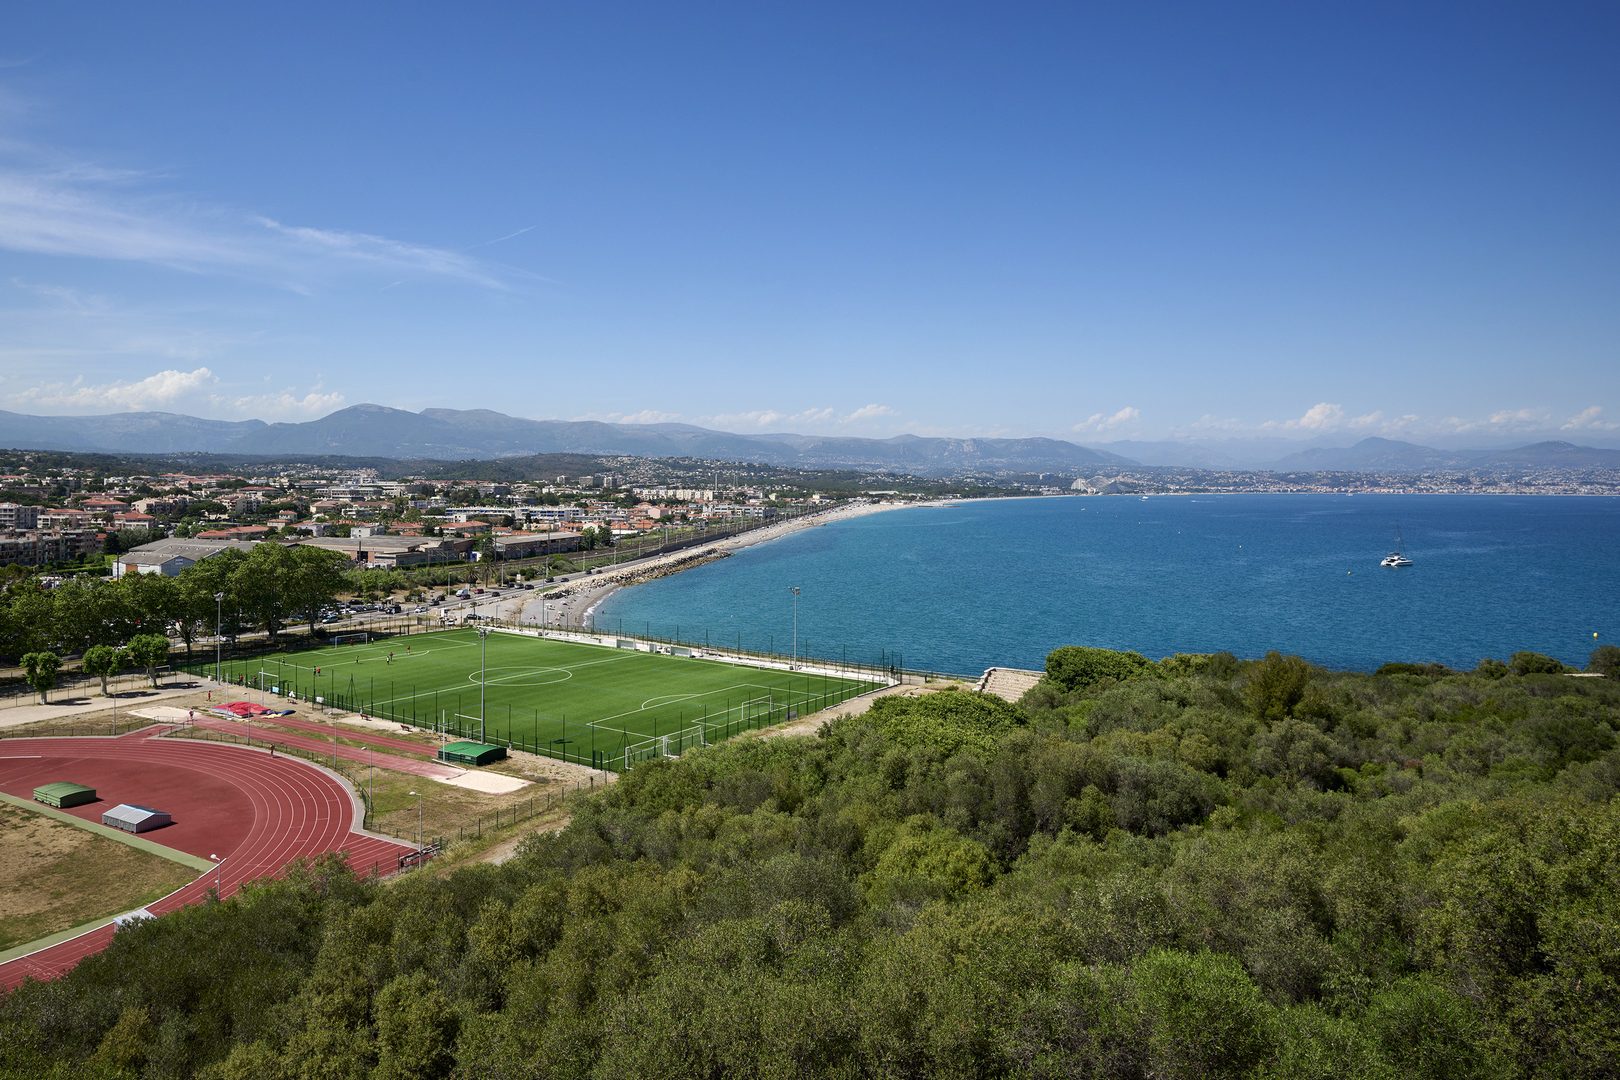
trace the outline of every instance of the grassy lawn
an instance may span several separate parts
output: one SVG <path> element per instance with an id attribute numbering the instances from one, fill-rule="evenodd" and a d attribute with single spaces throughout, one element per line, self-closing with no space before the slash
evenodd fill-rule
<path id="1" fill-rule="evenodd" d="M 183 866 L 9 804 L 0 804 L 0 832 L 7 840 L 0 848 L 0 951 L 89 921 L 142 907 L 194 879 L 198 873 Z"/>
<path id="2" fill-rule="evenodd" d="M 748 666 L 717 660 L 551 640 L 516 634 L 491 633 L 483 644 L 474 630 L 463 629 L 251 658 L 225 664 L 226 678 L 307 700 L 319 695 L 327 704 L 461 736 L 478 738 L 481 714 L 486 738 L 574 762 L 613 769 L 623 765 L 626 747 L 650 749 L 648 740 L 673 735 L 680 746 L 712 741 L 814 712 L 875 687 L 872 682 L 815 673 Z"/>

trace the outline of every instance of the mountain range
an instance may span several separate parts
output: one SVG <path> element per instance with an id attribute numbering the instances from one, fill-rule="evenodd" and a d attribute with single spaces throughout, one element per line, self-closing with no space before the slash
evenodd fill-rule
<path id="1" fill-rule="evenodd" d="M 589 421 L 527 420 L 487 410 L 428 409 L 418 413 L 365 403 L 307 422 L 217 421 L 170 413 L 144 412 L 89 416 L 34 416 L 0 411 L 0 447 L 111 453 L 201 453 L 282 456 L 305 454 L 455 460 L 552 453 L 714 459 L 806 468 L 857 468 L 939 475 L 970 471 L 1037 472 L 1086 472 L 1135 464 L 1118 455 L 1048 438 L 996 439 L 929 438 L 909 435 L 880 439 L 785 434 L 740 435 L 683 424 L 626 424 Z"/>
<path id="2" fill-rule="evenodd" d="M 1108 451 L 1050 438 L 945 438 L 902 435 L 881 439 L 779 433 L 743 435 L 682 424 L 640 424 L 523 419 L 488 410 L 427 409 L 419 413 L 363 403 L 308 422 L 222 421 L 162 412 L 137 412 L 89 416 L 38 416 L 0 411 L 0 446 L 25 449 L 133 454 L 194 453 L 281 456 L 307 455 L 456 460 L 556 453 L 608 456 L 673 457 L 749 462 L 790 467 L 886 470 L 922 475 L 948 475 L 972 472 L 1093 474 L 1143 465 L 1209 469 L 1255 468 L 1287 471 L 1421 472 L 1438 470 L 1547 468 L 1620 468 L 1620 451 L 1552 441 L 1499 450 L 1445 450 L 1375 437 L 1341 448 L 1319 446 L 1295 450 L 1279 440 L 1237 454 L 1218 445 L 1172 442 L 1113 443 Z"/>

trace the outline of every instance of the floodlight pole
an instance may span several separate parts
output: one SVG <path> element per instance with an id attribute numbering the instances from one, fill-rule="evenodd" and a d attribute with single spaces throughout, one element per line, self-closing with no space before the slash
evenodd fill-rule
<path id="1" fill-rule="evenodd" d="M 419 818 L 418 841 L 418 850 L 422 849 L 423 831 L 422 795 L 418 792 L 412 791 L 407 794 L 417 798 L 418 802 Z"/>
<path id="2" fill-rule="evenodd" d="M 481 657 L 480 694 L 480 742 L 485 741 L 485 713 L 487 678 L 487 638 L 490 631 L 487 627 L 479 626 L 475 628 L 480 637 Z"/>
<path id="3" fill-rule="evenodd" d="M 797 604 L 801 589 L 796 586 L 791 588 L 793 620 L 792 668 L 797 669 Z"/>
<path id="4" fill-rule="evenodd" d="M 222 612 L 223 592 L 217 592 L 213 595 L 216 602 L 216 683 L 221 682 L 222 619 Z"/>
<path id="5" fill-rule="evenodd" d="M 221 899 L 221 876 L 222 866 L 224 859 L 220 856 L 214 853 L 210 853 L 209 857 L 215 864 L 216 872 L 215 891 L 216 899 Z"/>

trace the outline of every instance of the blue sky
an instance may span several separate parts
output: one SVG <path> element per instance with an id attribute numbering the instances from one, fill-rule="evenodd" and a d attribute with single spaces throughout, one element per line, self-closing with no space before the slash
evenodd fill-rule
<path id="1" fill-rule="evenodd" d="M 1620 433 L 1620 6 L 1561 4 L 929 4 L 145 5 L 8 5 L 0 15 L 0 408 L 50 414 L 162 409 L 219 417 L 312 418 L 348 404 L 493 408 L 528 417 L 675 420 L 732 430 L 1057 436 L 1091 444 L 1129 438 L 1275 435 L 1347 442 L 1366 434 L 1479 444 L 1539 436 L 1614 444 Z"/>

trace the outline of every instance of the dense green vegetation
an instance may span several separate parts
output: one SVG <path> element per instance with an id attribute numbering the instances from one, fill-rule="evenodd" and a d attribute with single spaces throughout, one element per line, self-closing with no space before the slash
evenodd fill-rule
<path id="1" fill-rule="evenodd" d="M 1537 673 L 1535 663 L 1353 675 L 1323 672 L 1292 658 L 1173 657 L 1159 663 L 1093 650 L 1058 650 L 1046 678 L 1018 708 L 965 692 L 881 699 L 867 715 L 837 722 L 821 738 L 734 742 L 632 771 L 557 835 L 532 839 L 513 863 L 371 887 L 327 866 L 132 930 L 60 982 L 26 987 L 0 1004 L 0 1069 L 7 1075 L 280 1077 L 415 1076 L 1333 1076 L 1388 1077 L 1612 1076 L 1620 1073 L 1620 689 L 1612 680 Z"/>

